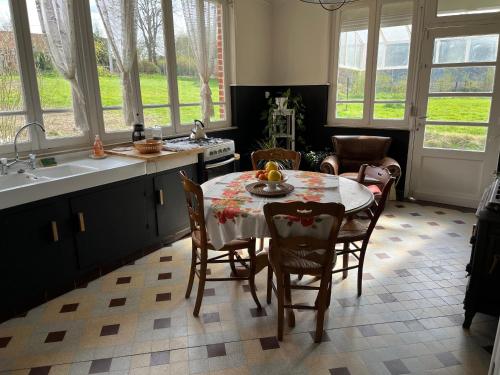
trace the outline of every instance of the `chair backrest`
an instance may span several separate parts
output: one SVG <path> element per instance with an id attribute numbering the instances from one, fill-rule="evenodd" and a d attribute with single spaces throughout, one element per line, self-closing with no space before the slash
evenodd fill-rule
<path id="1" fill-rule="evenodd" d="M 189 217 L 191 232 L 193 236 L 198 231 L 200 241 L 202 245 L 208 243 L 204 212 L 204 202 L 203 191 L 200 185 L 189 179 L 185 171 L 180 171 L 179 173 L 181 178 L 185 194 Z"/>
<path id="2" fill-rule="evenodd" d="M 301 156 L 300 152 L 293 151 L 280 148 L 269 149 L 259 150 L 252 152 L 251 156 L 252 162 L 252 166 L 254 170 L 263 169 L 259 164 L 262 161 L 285 161 L 291 163 L 290 167 L 294 170 L 298 170 L 300 166 Z"/>
<path id="3" fill-rule="evenodd" d="M 341 173 L 358 171 L 362 164 L 375 164 L 387 156 L 387 153 L 392 141 L 391 137 L 365 136 L 333 136 L 332 139 L 336 156 L 339 158 Z"/>
<path id="4" fill-rule="evenodd" d="M 375 227 L 383 211 L 391 189 L 395 181 L 388 169 L 386 168 L 371 166 L 364 164 L 360 169 L 358 176 L 358 182 L 363 183 L 366 177 L 378 180 L 381 192 L 381 196 L 366 210 L 370 217 L 370 224 L 368 230 L 368 239 Z"/>
<path id="5" fill-rule="evenodd" d="M 343 204 L 333 203 L 301 202 L 281 203 L 275 202 L 264 205 L 264 212 L 271 235 L 271 246 L 269 255 L 273 264 L 278 267 L 283 264 L 282 259 L 292 254 L 296 258 L 301 258 L 322 265 L 325 276 L 330 272 L 336 260 L 335 244 L 345 211 Z"/>

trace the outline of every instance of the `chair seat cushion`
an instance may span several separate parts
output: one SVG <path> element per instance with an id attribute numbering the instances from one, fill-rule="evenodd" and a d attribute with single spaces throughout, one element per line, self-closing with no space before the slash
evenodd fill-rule
<path id="1" fill-rule="evenodd" d="M 366 187 L 376 196 L 382 195 L 382 193 L 380 189 L 377 185 L 370 185 Z"/>
<path id="2" fill-rule="evenodd" d="M 347 172 L 349 173 L 344 173 L 340 174 L 340 176 L 348 179 L 356 181 L 358 177 L 358 173 L 356 172 Z M 379 181 L 373 178 L 367 177 L 366 175 L 364 184 L 366 185 L 369 184 L 375 184 L 379 183 Z"/>
<path id="3" fill-rule="evenodd" d="M 367 232 L 370 222 L 369 220 L 351 219 L 345 219 L 340 229 L 339 234 L 337 240 L 339 242 L 350 242 L 362 240 L 366 236 Z"/>
<path id="4" fill-rule="evenodd" d="M 252 245 L 253 240 L 247 239 L 237 239 L 225 244 L 223 248 L 217 250 L 218 251 L 228 251 L 232 250 L 245 249 Z M 197 230 L 192 232 L 192 238 L 196 246 L 200 248 L 201 242 L 201 237 L 200 232 L 201 231 Z M 208 238 L 207 248 L 210 250 L 216 250 L 211 241 Z"/>
<path id="5" fill-rule="evenodd" d="M 317 249 L 319 250 L 309 251 L 283 250 L 281 261 L 281 266 L 289 272 L 295 274 L 299 273 L 313 275 L 321 274 L 323 267 L 323 261 L 325 250 L 323 249 Z"/>

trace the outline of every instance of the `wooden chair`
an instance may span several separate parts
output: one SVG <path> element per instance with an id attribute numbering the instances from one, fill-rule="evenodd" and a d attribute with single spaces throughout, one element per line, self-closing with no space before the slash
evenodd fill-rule
<path id="1" fill-rule="evenodd" d="M 364 181 L 365 176 L 369 176 L 380 181 L 379 189 L 381 194 L 375 194 L 375 199 L 372 205 L 364 211 L 368 217 L 362 217 L 359 215 L 347 216 L 342 225 L 336 243 L 343 244 L 343 248 L 337 251 L 337 255 L 343 255 L 343 267 L 335 270 L 331 273 L 337 273 L 342 272 L 344 280 L 348 275 L 348 271 L 352 269 L 358 269 L 358 278 L 357 282 L 358 296 L 362 295 L 362 280 L 364 261 L 366 252 L 371 236 L 380 216 L 383 211 L 389 194 L 395 180 L 391 175 L 388 169 L 374 166 L 363 165 L 360 170 L 360 175 L 357 177 L 359 182 Z M 349 267 L 349 257 L 351 254 L 358 260 L 358 264 Z M 362 242 L 360 246 L 356 243 Z"/>
<path id="2" fill-rule="evenodd" d="M 186 197 L 191 230 L 192 248 L 192 258 L 189 279 L 185 298 L 189 298 L 192 290 L 195 273 L 199 279 L 197 295 L 193 314 L 196 318 L 199 314 L 205 288 L 206 281 L 233 281 L 248 280 L 251 294 L 258 308 L 262 309 L 256 293 L 255 280 L 256 266 L 255 239 L 245 239 L 233 241 L 227 244 L 221 249 L 215 249 L 208 238 L 206 229 L 204 211 L 204 201 L 202 187 L 189 179 L 183 170 L 180 174 Z M 207 268 L 208 264 L 230 263 L 231 267 L 234 271 L 234 260 L 236 259 L 246 267 L 248 271 L 245 275 L 239 276 L 234 272 L 235 277 L 219 278 L 207 278 Z M 239 257 L 238 250 L 248 249 L 249 258 L 246 259 Z M 223 254 L 210 258 L 208 257 L 208 250 L 216 251 Z"/>
<path id="3" fill-rule="evenodd" d="M 264 169 L 259 167 L 259 162 L 264 161 L 284 161 L 290 163 L 290 167 L 294 170 L 298 170 L 300 166 L 301 156 L 300 152 L 293 151 L 280 148 L 275 148 L 271 149 L 267 149 L 254 151 L 251 155 L 252 165 L 253 170 Z"/>
<path id="4" fill-rule="evenodd" d="M 288 323 L 291 328 L 295 325 L 295 317 L 292 309 L 312 309 L 317 310 L 317 321 L 315 337 L 315 342 L 321 342 L 323 331 L 324 317 L 331 291 L 332 270 L 336 261 L 335 243 L 344 215 L 344 206 L 336 203 L 298 202 L 290 203 L 269 203 L 264 206 L 264 212 L 271 234 L 271 242 L 269 252 L 269 266 L 267 294 L 269 304 L 271 300 L 271 290 L 274 289 L 277 295 L 278 303 L 278 339 L 283 340 L 284 309 L 288 310 Z M 312 290 L 318 290 L 315 306 L 293 304 L 291 296 L 291 289 Z M 320 286 L 291 285 L 290 274 L 302 274 L 315 276 L 321 278 Z M 322 220 L 325 227 L 317 231 L 318 220 Z M 276 276 L 276 285 L 273 284 L 273 271 Z"/>

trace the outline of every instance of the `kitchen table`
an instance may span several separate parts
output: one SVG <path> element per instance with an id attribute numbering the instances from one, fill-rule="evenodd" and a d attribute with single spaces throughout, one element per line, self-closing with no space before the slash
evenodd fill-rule
<path id="1" fill-rule="evenodd" d="M 285 196 L 272 198 L 253 195 L 246 191 L 245 186 L 256 181 L 255 171 L 233 173 L 215 178 L 206 182 L 202 186 L 204 194 L 204 206 L 206 225 L 209 238 L 216 249 L 222 248 L 224 244 L 239 238 L 261 237 L 269 237 L 270 233 L 263 212 L 263 206 L 270 202 L 290 202 L 295 201 L 328 203 L 332 202 L 341 203 L 345 206 L 346 214 L 354 214 L 367 208 L 373 203 L 374 197 L 368 188 L 354 181 L 341 177 L 313 172 L 288 170 L 283 172 L 288 178 L 287 182 L 295 187 L 294 191 Z"/>

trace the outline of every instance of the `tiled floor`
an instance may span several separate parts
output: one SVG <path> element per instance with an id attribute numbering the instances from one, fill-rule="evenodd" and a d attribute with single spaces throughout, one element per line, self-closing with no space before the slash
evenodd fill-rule
<path id="1" fill-rule="evenodd" d="M 309 310 L 296 313 L 297 326 L 286 331 L 283 343 L 276 340 L 275 300 L 262 311 L 256 310 L 247 286 L 242 283 L 212 283 L 207 286 L 200 317 L 193 319 L 194 292 L 190 300 L 184 299 L 190 253 L 188 240 L 180 241 L 88 284 L 86 288 L 76 290 L 31 311 L 25 317 L 13 319 L 0 325 L 0 371 L 11 374 L 172 374 L 206 373 L 229 374 L 418 374 L 486 374 L 490 359 L 487 347 L 493 344 L 497 321 L 484 315 L 477 315 L 469 332 L 462 329 L 462 303 L 466 282 L 464 267 L 470 255 L 468 240 L 475 215 L 452 210 L 407 203 L 391 203 L 378 224 L 368 251 L 365 270 L 363 297 L 356 298 L 356 278 L 354 272 L 344 282 L 336 275 L 332 303 L 327 319 L 325 335 L 321 344 L 314 344 L 311 333 L 315 325 L 315 314 Z M 260 301 L 265 303 L 265 271 L 256 280 Z M 299 291 L 293 295 L 296 302 L 311 302 L 314 297 Z M 228 271 L 225 265 L 210 268 L 213 275 L 226 275 Z"/>

